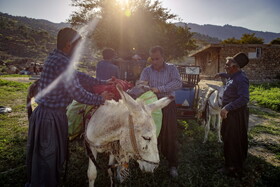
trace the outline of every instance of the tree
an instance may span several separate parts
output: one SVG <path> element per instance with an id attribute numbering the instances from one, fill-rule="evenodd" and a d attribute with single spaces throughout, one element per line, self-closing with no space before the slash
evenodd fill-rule
<path id="1" fill-rule="evenodd" d="M 225 40 L 224 40 L 220 43 L 225 44 L 240 44 L 240 40 L 239 40 L 234 37 L 233 38 L 229 38 Z"/>
<path id="2" fill-rule="evenodd" d="M 162 45 L 166 50 L 166 54 L 168 58 L 179 58 L 187 55 L 189 50 L 196 48 L 192 39 L 191 40 L 192 35 L 187 28 L 180 28 L 167 22 L 178 17 L 170 12 L 165 8 L 163 8 L 158 0 L 152 2 L 151 0 L 136 0 L 126 1 L 126 4 L 122 4 L 120 0 L 72 0 L 74 6 L 81 8 L 72 14 L 69 21 L 75 26 L 84 25 L 94 18 L 99 18 L 99 21 L 91 38 L 99 49 L 106 47 L 113 47 L 122 57 L 131 56 L 133 52 L 147 54 L 150 47 L 154 45 Z"/>
<path id="3" fill-rule="evenodd" d="M 264 39 L 263 38 L 259 38 L 255 36 L 255 33 L 249 34 L 245 34 L 247 33 L 243 34 L 241 38 L 239 39 L 241 40 L 236 39 L 233 37 L 234 38 L 229 38 L 225 40 L 224 40 L 220 43 L 225 44 L 262 44 L 264 43 Z"/>
<path id="4" fill-rule="evenodd" d="M 277 38 L 273 40 L 269 43 L 272 44 L 280 44 L 280 38 Z"/>
<path id="5" fill-rule="evenodd" d="M 240 43 L 243 44 L 262 44 L 264 43 L 264 39 L 263 38 L 259 38 L 255 36 L 255 33 L 251 33 L 253 34 L 243 34 L 240 40 Z"/>

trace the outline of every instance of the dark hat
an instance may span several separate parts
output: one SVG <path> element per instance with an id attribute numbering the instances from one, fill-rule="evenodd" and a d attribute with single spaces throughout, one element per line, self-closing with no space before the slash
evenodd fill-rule
<path id="1" fill-rule="evenodd" d="M 240 68 L 242 68 L 248 64 L 249 62 L 249 60 L 246 54 L 244 53 L 238 53 L 232 57 L 228 57 L 225 59 L 230 60 L 231 60 L 239 65 Z"/>

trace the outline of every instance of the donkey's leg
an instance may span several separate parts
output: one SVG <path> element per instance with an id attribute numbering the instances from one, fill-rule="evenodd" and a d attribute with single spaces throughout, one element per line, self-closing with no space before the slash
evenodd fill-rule
<path id="1" fill-rule="evenodd" d="M 115 163 L 115 159 L 113 155 L 111 153 L 109 156 L 109 166 L 110 166 L 112 167 L 108 168 L 108 172 L 110 179 L 111 183 L 111 187 L 115 186 L 114 185 L 114 175 L 113 171 L 114 173 L 113 168 Z"/>
<path id="2" fill-rule="evenodd" d="M 213 130 L 217 129 L 217 119 L 216 114 L 212 114 L 211 117 L 210 129 Z"/>
<path id="3" fill-rule="evenodd" d="M 206 142 L 208 138 L 208 134 L 210 129 L 211 118 L 211 114 L 209 112 L 207 117 L 206 115 L 207 121 L 207 122 L 205 126 L 205 134 L 203 143 L 205 143 Z"/>
<path id="4" fill-rule="evenodd" d="M 89 164 L 87 172 L 88 177 L 89 181 L 89 187 L 94 187 L 94 183 L 97 176 L 97 170 L 95 165 L 89 157 Z M 91 148 L 91 150 L 93 154 L 95 159 L 97 159 L 97 151 L 95 149 Z"/>
<path id="5" fill-rule="evenodd" d="M 217 116 L 217 130 L 218 138 L 218 142 L 222 143 L 221 136 L 221 117 L 219 113 Z"/>

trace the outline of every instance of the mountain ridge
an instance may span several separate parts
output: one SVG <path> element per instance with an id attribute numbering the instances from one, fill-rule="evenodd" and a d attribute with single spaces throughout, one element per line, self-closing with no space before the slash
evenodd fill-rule
<path id="1" fill-rule="evenodd" d="M 221 26 L 209 24 L 200 25 L 195 23 L 191 23 L 177 22 L 178 23 L 173 23 L 177 26 L 183 27 L 187 26 L 190 30 L 190 31 L 195 33 L 199 33 L 203 35 L 207 35 L 211 37 L 221 39 L 219 40 L 224 40 L 229 38 L 233 38 L 240 39 L 244 33 L 249 34 L 255 33 L 255 36 L 264 39 L 264 43 L 268 43 L 275 39 L 280 37 L 280 33 L 277 33 L 265 31 L 260 31 L 252 30 L 242 27 L 238 26 L 234 26 L 227 24 L 223 26 Z"/>

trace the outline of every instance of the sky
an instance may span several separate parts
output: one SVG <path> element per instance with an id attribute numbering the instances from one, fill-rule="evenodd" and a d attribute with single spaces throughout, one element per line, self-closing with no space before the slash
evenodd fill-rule
<path id="1" fill-rule="evenodd" d="M 172 13 L 178 15 L 182 22 L 201 24 L 199 25 L 207 24 L 218 25 L 222 26 L 226 24 L 244 27 L 252 30 L 273 32 L 280 33 L 280 0 L 161 0 L 162 4 L 162 7 L 167 8 Z M 69 17 L 71 13 L 76 9 L 70 5 L 72 0 L 0 0 L 0 12 L 7 13 L 16 16 L 25 16 L 30 18 L 45 19 L 55 23 L 65 22 Z"/>

